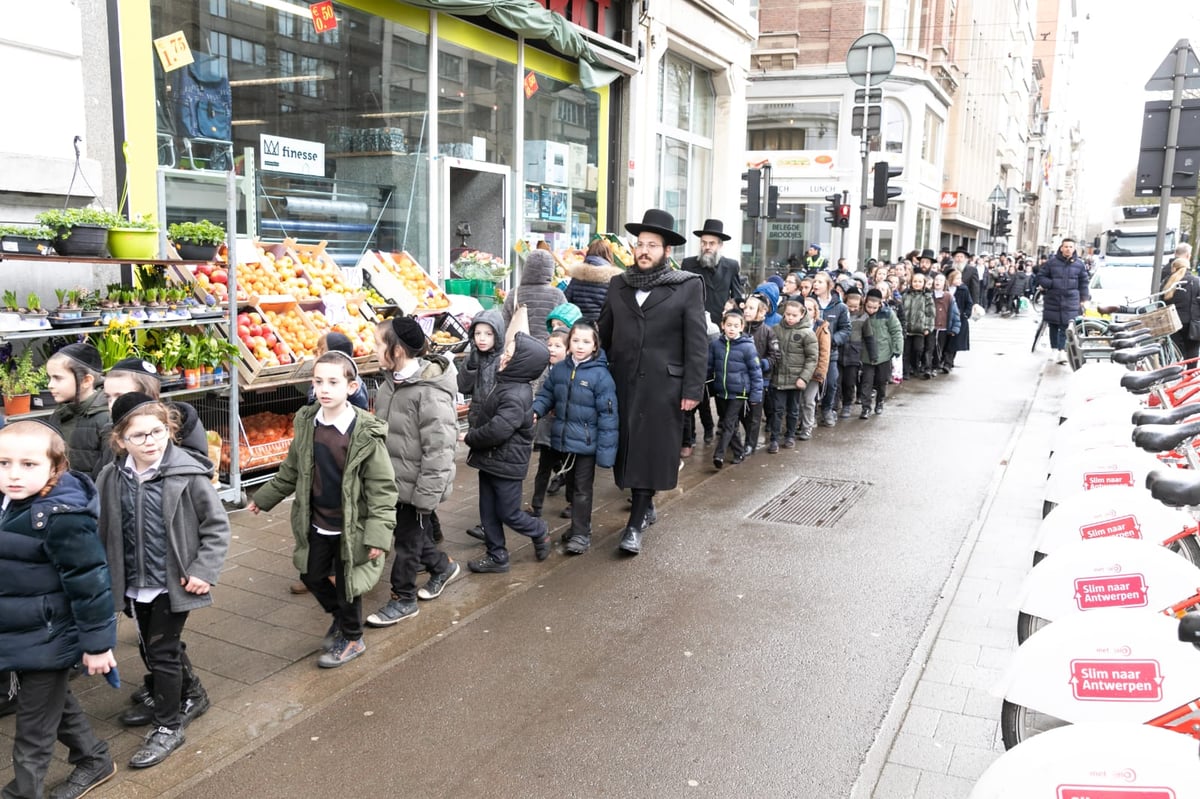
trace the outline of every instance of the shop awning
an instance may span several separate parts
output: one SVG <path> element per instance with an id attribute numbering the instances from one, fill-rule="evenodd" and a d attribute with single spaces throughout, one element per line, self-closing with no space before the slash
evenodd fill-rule
<path id="1" fill-rule="evenodd" d="M 484 16 L 507 29 L 528 38 L 543 41 L 560 54 L 577 60 L 581 85 L 588 90 L 610 84 L 620 73 L 603 65 L 600 57 L 583 36 L 562 16 L 550 11 L 535 0 L 404 0 L 406 5 L 434 10 L 461 17 Z"/>

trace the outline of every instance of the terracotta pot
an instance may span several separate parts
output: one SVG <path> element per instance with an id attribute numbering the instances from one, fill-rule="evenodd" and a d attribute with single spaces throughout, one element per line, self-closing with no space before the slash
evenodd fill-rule
<path id="1" fill-rule="evenodd" d="M 31 394 L 21 394 L 23 395 L 5 396 L 3 401 L 4 411 L 6 416 L 15 416 L 29 413 L 31 409 Z"/>
<path id="2" fill-rule="evenodd" d="M 185 368 L 183 372 L 185 385 L 188 388 L 199 387 L 201 380 L 201 369 L 197 368 Z"/>

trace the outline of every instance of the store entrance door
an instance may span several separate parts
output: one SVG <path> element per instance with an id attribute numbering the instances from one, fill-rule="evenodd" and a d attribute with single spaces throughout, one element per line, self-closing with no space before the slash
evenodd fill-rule
<path id="1" fill-rule="evenodd" d="M 462 250 L 476 250 L 490 253 L 506 261 L 509 257 L 508 207 L 509 203 L 509 168 L 505 166 L 453 158 L 443 160 L 442 183 L 442 216 L 440 249 L 448 253 L 448 264 L 453 263 Z"/>

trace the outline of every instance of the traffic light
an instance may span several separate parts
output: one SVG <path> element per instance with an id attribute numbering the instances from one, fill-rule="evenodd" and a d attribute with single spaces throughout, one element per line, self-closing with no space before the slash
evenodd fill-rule
<path id="1" fill-rule="evenodd" d="M 896 186 L 889 186 L 890 180 L 899 176 L 903 173 L 903 168 L 899 166 L 890 166 L 885 160 L 874 164 L 874 179 L 872 201 L 872 205 L 876 207 L 886 207 L 890 199 L 901 195 L 902 189 Z"/>
<path id="2" fill-rule="evenodd" d="M 1001 208 L 996 211 L 995 223 L 993 233 L 993 238 L 1005 238 L 1009 236 L 1011 227 L 1010 213 L 1007 209 Z"/>
<path id="3" fill-rule="evenodd" d="M 768 188 L 767 210 L 765 216 L 769 219 L 776 219 L 778 214 L 778 203 L 779 191 L 778 186 L 771 184 Z"/>
<path id="4" fill-rule="evenodd" d="M 827 203 L 824 207 L 825 215 L 825 221 L 836 227 L 838 226 L 839 217 L 843 196 L 842 192 L 831 195 L 826 195 L 825 199 Z"/>
<path id="5" fill-rule="evenodd" d="M 839 228 L 848 228 L 850 223 L 851 205 L 848 203 L 843 203 L 837 206 L 835 226 Z"/>
<path id="6" fill-rule="evenodd" d="M 752 218 L 760 217 L 761 212 L 761 169 L 753 168 L 741 174 L 745 183 L 746 199 L 746 216 Z"/>

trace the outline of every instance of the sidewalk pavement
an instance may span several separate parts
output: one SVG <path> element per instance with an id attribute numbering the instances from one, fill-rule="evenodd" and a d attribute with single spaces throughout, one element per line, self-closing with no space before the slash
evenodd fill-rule
<path id="1" fill-rule="evenodd" d="M 991 695 L 1017 646 L 1015 596 L 1032 566 L 1033 542 L 1042 518 L 1041 511 L 1053 433 L 1059 422 L 1058 412 L 1072 372 L 1069 367 L 1045 360 L 1029 399 L 1024 422 L 1014 430 L 1005 458 L 993 479 L 991 494 L 963 545 L 934 612 L 865 763 L 854 796 L 875 799 L 965 799 L 984 770 L 1005 751 L 1000 732 L 1001 698 Z M 1043 348 L 1037 356 L 1021 353 L 1019 357 L 1046 359 L 1050 351 Z"/>

